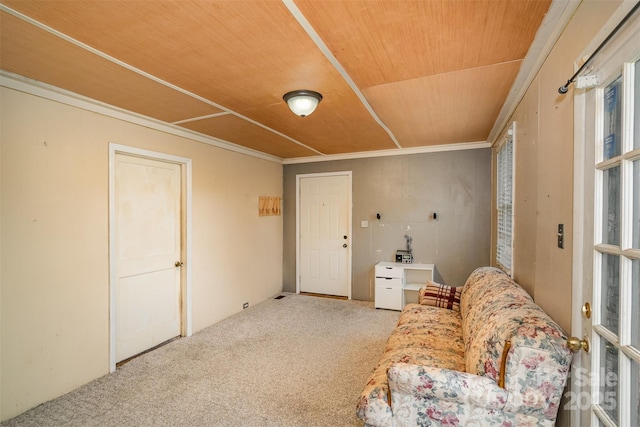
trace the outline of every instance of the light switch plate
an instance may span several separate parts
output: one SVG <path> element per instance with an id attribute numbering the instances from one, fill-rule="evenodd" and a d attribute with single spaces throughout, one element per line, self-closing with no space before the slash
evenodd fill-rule
<path id="1" fill-rule="evenodd" d="M 362 220 L 361 223 L 361 228 L 367 228 L 368 226 L 368 221 L 366 220 Z"/>

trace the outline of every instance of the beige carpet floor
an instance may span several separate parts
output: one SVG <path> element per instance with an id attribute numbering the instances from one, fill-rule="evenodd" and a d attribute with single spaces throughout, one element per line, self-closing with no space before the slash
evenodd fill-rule
<path id="1" fill-rule="evenodd" d="M 59 398 L 43 404 L 3 423 L 2 427 L 17 426 L 308 426 L 330 427 L 363 426 L 355 416 L 356 401 L 369 375 L 383 352 L 384 345 L 398 318 L 399 312 L 374 309 L 372 303 L 290 294 L 281 299 L 272 299 L 245 310 L 190 337 L 177 340 L 128 362 L 117 370 Z"/>

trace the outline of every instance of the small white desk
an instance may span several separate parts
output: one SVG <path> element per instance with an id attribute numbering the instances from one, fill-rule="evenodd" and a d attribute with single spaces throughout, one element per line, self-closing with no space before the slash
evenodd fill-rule
<path id="1" fill-rule="evenodd" d="M 418 293 L 419 289 L 425 286 L 429 280 L 435 281 L 439 279 L 435 264 L 406 263 L 381 262 L 375 265 L 375 308 L 382 308 L 396 310 L 402 310 L 405 304 L 413 302 L 418 302 Z"/>

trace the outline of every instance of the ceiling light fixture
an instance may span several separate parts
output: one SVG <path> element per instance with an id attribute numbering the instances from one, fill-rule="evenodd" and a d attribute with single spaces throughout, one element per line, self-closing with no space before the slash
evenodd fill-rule
<path id="1" fill-rule="evenodd" d="M 314 112 L 318 104 L 323 98 L 321 94 L 317 92 L 309 90 L 297 90 L 286 93 L 283 98 L 293 113 L 301 117 L 304 117 Z"/>

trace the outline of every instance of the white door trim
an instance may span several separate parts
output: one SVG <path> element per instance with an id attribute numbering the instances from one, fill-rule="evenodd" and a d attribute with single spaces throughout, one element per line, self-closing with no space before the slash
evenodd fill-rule
<path id="1" fill-rule="evenodd" d="M 585 301 L 583 288 L 585 280 L 583 260 L 586 255 L 584 229 L 586 209 L 591 209 L 585 202 L 586 149 L 585 144 L 585 96 L 584 91 L 576 91 L 574 97 L 574 175 L 573 184 L 574 188 L 573 201 L 573 256 L 572 275 L 572 302 L 571 335 L 580 338 L 584 336 L 584 320 L 581 309 Z M 570 426 L 575 427 L 588 424 L 589 420 L 581 420 L 581 409 L 570 411 Z M 574 355 L 571 370 L 570 379 L 577 378 L 578 373 L 585 369 L 582 365 L 582 359 L 580 355 Z M 572 390 L 572 396 L 580 390 Z M 592 336 L 587 337 L 592 343 Z M 590 211 L 588 215 L 593 215 Z"/>
<path id="2" fill-rule="evenodd" d="M 352 298 L 352 249 L 353 243 L 352 220 L 352 171 L 341 171 L 337 172 L 328 172 L 322 173 L 300 174 L 296 175 L 296 293 L 300 294 L 300 205 L 300 183 L 301 179 L 306 178 L 340 176 L 348 176 L 348 226 L 349 244 L 347 248 L 347 267 L 348 289 L 348 299 Z"/>
<path id="3" fill-rule="evenodd" d="M 124 154 L 180 164 L 182 172 L 183 203 L 184 215 L 182 222 L 184 240 L 183 245 L 184 266 L 181 287 L 181 310 L 182 314 L 181 331 L 181 336 L 190 336 L 192 332 L 191 280 L 192 274 L 191 264 L 192 248 L 192 159 L 127 146 L 109 142 L 109 320 L 109 360 L 110 372 L 114 372 L 116 368 L 116 317 L 117 313 L 116 300 L 116 285 L 117 277 L 116 273 L 115 240 L 115 158 L 116 154 Z"/>

